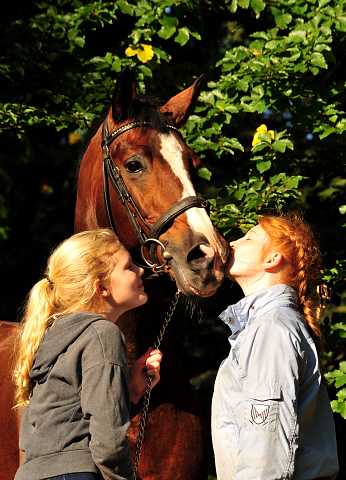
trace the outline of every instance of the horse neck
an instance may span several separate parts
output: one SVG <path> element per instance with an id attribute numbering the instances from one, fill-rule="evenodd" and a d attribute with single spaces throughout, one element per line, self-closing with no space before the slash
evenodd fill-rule
<path id="1" fill-rule="evenodd" d="M 126 337 L 126 341 L 128 353 L 128 363 L 130 365 L 147 350 L 149 346 L 153 347 L 159 333 L 163 325 L 164 319 L 164 311 L 163 298 L 161 286 L 159 279 L 153 279 L 146 284 L 145 289 L 148 295 L 148 300 L 145 305 L 129 311 L 122 315 L 117 321 L 117 325 Z"/>

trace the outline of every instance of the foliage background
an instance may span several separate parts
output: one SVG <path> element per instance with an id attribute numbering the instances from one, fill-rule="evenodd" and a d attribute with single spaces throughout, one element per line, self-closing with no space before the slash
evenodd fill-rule
<path id="1" fill-rule="evenodd" d="M 324 362 L 331 385 L 330 394 L 335 415 L 340 453 L 345 445 L 346 393 L 345 340 L 346 336 L 345 275 L 346 270 L 345 233 L 346 193 L 345 136 L 346 0 L 224 0 L 138 0 L 108 2 L 87 0 L 13 1 L 1 15 L 0 108 L 0 266 L 1 270 L 0 311 L 1 319 L 14 321 L 27 292 L 40 275 L 51 248 L 72 233 L 75 196 L 75 164 L 82 134 L 110 101 L 117 75 L 124 66 L 130 66 L 142 93 L 159 93 L 164 98 L 168 98 L 191 84 L 201 74 L 206 74 L 206 85 L 195 110 L 183 132 L 189 145 L 200 154 L 203 163 L 197 184 L 198 192 L 211 200 L 213 221 L 228 239 L 235 238 L 256 222 L 257 215 L 273 207 L 302 210 L 319 235 L 325 267 L 322 279 L 327 303 L 323 316 L 326 350 Z M 239 289 L 226 281 L 215 297 L 206 305 L 201 319 L 182 306 L 169 334 L 196 390 L 205 413 L 209 420 L 212 386 L 219 363 L 228 353 L 227 331 L 217 321 L 218 312 L 241 296 Z M 257 143 L 252 146 L 253 134 L 262 123 L 268 130 L 257 134 Z M 341 478 L 346 472 L 345 461 L 341 452 Z"/>

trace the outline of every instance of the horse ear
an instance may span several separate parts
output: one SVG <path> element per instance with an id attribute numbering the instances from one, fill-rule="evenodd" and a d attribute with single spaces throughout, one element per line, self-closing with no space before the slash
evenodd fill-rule
<path id="1" fill-rule="evenodd" d="M 193 85 L 178 94 L 170 99 L 165 105 L 160 108 L 161 112 L 167 116 L 171 116 L 178 128 L 186 123 L 190 115 L 192 114 L 195 104 L 203 86 L 205 75 L 201 75 L 194 83 Z"/>
<path id="2" fill-rule="evenodd" d="M 115 123 L 118 123 L 127 119 L 128 112 L 136 95 L 136 88 L 134 80 L 132 76 L 128 67 L 125 67 L 121 72 L 116 83 L 112 99 L 112 117 Z"/>

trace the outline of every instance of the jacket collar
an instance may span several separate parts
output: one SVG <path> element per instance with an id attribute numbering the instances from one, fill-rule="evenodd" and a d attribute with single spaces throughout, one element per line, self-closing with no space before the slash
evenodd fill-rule
<path id="1" fill-rule="evenodd" d="M 272 309 L 283 306 L 289 306 L 297 311 L 298 304 L 295 289 L 285 284 L 279 284 L 259 290 L 243 298 L 236 304 L 228 306 L 218 317 L 231 329 L 232 333 L 229 339 L 231 344 L 245 328 L 250 325 L 260 317 Z"/>

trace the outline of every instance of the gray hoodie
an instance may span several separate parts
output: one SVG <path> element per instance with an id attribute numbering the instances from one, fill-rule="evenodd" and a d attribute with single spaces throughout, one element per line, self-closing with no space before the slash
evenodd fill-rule
<path id="1" fill-rule="evenodd" d="M 24 407 L 21 428 L 19 446 L 25 453 L 24 459 L 15 476 L 15 480 L 37 480 L 59 475 L 78 472 L 90 472 L 101 473 L 105 479 L 114 480 L 133 479 L 133 469 L 128 439 L 126 434 L 130 424 L 129 416 L 130 402 L 125 339 L 119 328 L 99 315 L 89 312 L 79 312 L 61 317 L 46 333 L 34 359 L 34 364 L 30 374 L 35 383 L 28 407 Z"/>

